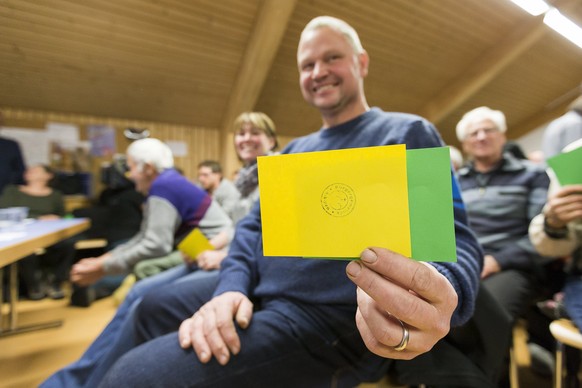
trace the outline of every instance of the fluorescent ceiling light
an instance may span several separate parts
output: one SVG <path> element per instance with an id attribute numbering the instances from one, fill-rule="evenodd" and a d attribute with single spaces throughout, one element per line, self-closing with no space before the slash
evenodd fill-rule
<path id="1" fill-rule="evenodd" d="M 563 15 L 557 10 L 558 9 L 553 8 L 545 14 L 544 19 L 543 18 L 544 23 L 569 40 L 581 48 L 582 48 L 582 28 Z"/>
<path id="2" fill-rule="evenodd" d="M 548 11 L 550 7 L 545 1 L 541 0 L 511 0 L 512 2 L 520 7 L 532 15 L 537 16 L 542 14 Z"/>

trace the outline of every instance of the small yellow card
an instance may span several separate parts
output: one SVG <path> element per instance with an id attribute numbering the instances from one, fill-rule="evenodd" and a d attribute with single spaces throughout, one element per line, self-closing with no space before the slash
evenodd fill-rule
<path id="1" fill-rule="evenodd" d="M 214 247 L 210 244 L 208 240 L 202 233 L 199 228 L 195 228 L 179 243 L 177 247 L 179 251 L 189 256 L 193 261 L 202 252 L 208 250 L 214 250 Z"/>
<path id="2" fill-rule="evenodd" d="M 259 184 L 264 256 L 287 256 L 333 258 L 357 258 L 366 246 L 385 246 L 406 256 L 411 257 L 411 246 L 405 145 L 386 146 L 267 156 L 258 158 Z"/>

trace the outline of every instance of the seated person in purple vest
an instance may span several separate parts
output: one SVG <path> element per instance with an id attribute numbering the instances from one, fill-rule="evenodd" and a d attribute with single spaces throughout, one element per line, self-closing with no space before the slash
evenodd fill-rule
<path id="1" fill-rule="evenodd" d="M 410 359 L 428 351 L 454 326 L 464 323 L 473 313 L 482 261 L 481 250 L 468 228 L 456 181 L 453 177 L 455 227 L 458 263 L 421 263 L 380 247 L 362 247 L 361 259 L 347 263 L 337 260 L 319 260 L 290 257 L 263 257 L 260 207 L 256 203 L 250 213 L 237 224 L 235 238 L 221 267 L 218 281 L 183 282 L 144 297 L 136 311 L 136 331 L 142 344 L 121 357 L 104 377 L 101 387 L 136 386 L 242 387 L 346 387 L 380 378 L 394 359 Z M 281 153 L 296 153 L 405 143 L 409 149 L 443 146 L 442 140 L 433 125 L 421 117 L 369 107 L 363 89 L 370 59 L 354 29 L 342 20 L 330 17 L 317 17 L 307 25 L 300 36 L 297 57 L 301 89 L 304 99 L 319 110 L 324 124 L 320 130 L 292 141 Z"/>
<path id="2" fill-rule="evenodd" d="M 190 182 L 173 169 L 173 157 L 170 148 L 159 140 L 150 138 L 136 141 L 128 147 L 127 155 L 130 179 L 135 182 L 137 190 L 147 196 L 141 230 L 130 241 L 96 258 L 85 258 L 74 265 L 71 271 L 71 280 L 80 286 L 91 285 L 107 274 L 129 273 L 135 264 L 142 260 L 164 256 L 171 252 L 179 239 L 185 236 L 197 226 L 217 249 L 223 248 L 229 240 L 223 236 L 228 233 L 232 223 L 229 218 L 220 207 L 206 192 Z"/>
<path id="3" fill-rule="evenodd" d="M 137 190 L 147 196 L 141 231 L 126 243 L 99 257 L 81 260 L 72 270 L 72 280 L 84 285 L 92 284 L 106 273 L 127 272 L 140 260 L 159 257 L 170 253 L 181 238 L 197 226 L 216 249 L 227 248 L 232 234 L 232 222 L 223 210 L 204 190 L 193 184 L 172 168 L 174 159 L 168 146 L 156 139 L 142 139 L 131 144 L 127 151 L 130 178 L 135 182 Z M 99 336 L 89 347 L 79 360 L 57 371 L 43 383 L 42 387 L 95 387 L 112 363 L 134 345 L 133 314 L 143 295 L 149 291 L 155 292 L 164 287 L 171 287 L 174 281 L 188 280 L 195 281 L 206 278 L 217 278 L 218 270 L 203 270 L 195 263 L 186 263 L 138 282 L 132 287 L 111 321 Z"/>
<path id="4" fill-rule="evenodd" d="M 250 212 L 253 205 L 259 197 L 257 159 L 261 156 L 272 155 L 278 147 L 278 142 L 274 122 L 265 114 L 261 112 L 243 112 L 233 121 L 233 145 L 238 158 L 242 164 L 235 182 L 231 183 L 224 178 L 219 178 L 223 175 L 210 172 L 221 168 L 216 162 L 204 162 L 199 165 L 198 176 L 201 186 L 219 203 L 235 224 Z M 143 279 L 183 263 L 180 255 L 174 254 L 163 258 L 150 260 L 139 263 L 134 270 L 137 279 Z M 220 268 L 221 262 L 226 256 L 227 250 L 210 250 L 200 253 L 196 259 L 197 264 L 202 268 L 207 270 Z M 233 191 L 236 192 L 236 200 L 226 200 L 227 195 L 218 193 L 223 187 L 229 187 L 229 196 L 233 196 Z M 218 188 L 213 190 L 213 185 Z M 226 182 L 230 183 L 225 186 Z"/>

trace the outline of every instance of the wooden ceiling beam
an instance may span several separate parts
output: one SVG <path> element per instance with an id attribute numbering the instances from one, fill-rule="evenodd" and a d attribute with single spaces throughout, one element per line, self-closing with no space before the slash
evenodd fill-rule
<path id="1" fill-rule="evenodd" d="M 221 128 L 221 145 L 223 166 L 227 172 L 231 171 L 234 159 L 232 157 L 231 124 L 240 113 L 253 110 L 257 102 L 286 30 L 296 4 L 298 0 L 264 0 L 258 12 L 254 28 L 244 55 L 239 72 L 232 91 L 224 116 Z"/>
<path id="2" fill-rule="evenodd" d="M 498 75 L 504 69 L 546 34 L 549 30 L 543 23 L 543 15 L 536 17 L 530 17 L 501 40 L 486 51 L 461 75 L 440 92 L 420 110 L 419 114 L 436 124 L 445 118 L 453 111 L 467 100 Z M 552 5 L 563 11 L 567 11 L 577 6 L 579 0 L 553 0 Z"/>
<path id="3" fill-rule="evenodd" d="M 551 108 L 543 110 L 535 115 L 529 117 L 525 120 L 519 123 L 512 125 L 512 128 L 508 132 L 508 138 L 513 139 L 517 139 L 533 130 L 534 130 L 546 124 L 567 112 L 569 106 L 572 102 L 572 100 L 565 100 Z"/>
<path id="4" fill-rule="evenodd" d="M 523 23 L 486 51 L 462 74 L 450 83 L 448 87 L 443 89 L 428 103 L 422 108 L 419 114 L 438 125 L 438 123 L 493 79 L 504 69 L 541 38 L 547 31 L 541 17 L 529 18 Z"/>

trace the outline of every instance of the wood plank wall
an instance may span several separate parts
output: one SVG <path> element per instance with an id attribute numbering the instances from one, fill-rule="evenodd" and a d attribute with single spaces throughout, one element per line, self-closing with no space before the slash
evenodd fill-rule
<path id="1" fill-rule="evenodd" d="M 219 129 L 210 128 L 126 119 L 69 113 L 65 113 L 0 107 L 0 111 L 4 115 L 4 127 L 11 127 L 33 129 L 44 129 L 47 123 L 52 122 L 73 124 L 79 127 L 81 140 L 87 140 L 87 125 L 102 124 L 112 126 L 116 131 L 116 144 L 118 153 L 124 153 L 130 141 L 124 137 L 123 132 L 126 127 L 148 128 L 152 137 L 158 138 L 163 141 L 181 141 L 187 145 L 187 155 L 182 157 L 175 157 L 175 165 L 183 170 L 185 176 L 192 180 L 196 179 L 196 166 L 202 161 L 208 159 L 221 160 L 221 153 Z M 93 158 L 91 170 L 94 174 L 95 195 L 102 189 L 98 181 L 100 164 L 108 160 L 100 158 Z M 241 166 L 235 165 L 224 166 L 225 174 L 228 177 Z M 284 147 L 293 137 L 279 137 L 280 149 Z"/>
<path id="2" fill-rule="evenodd" d="M 49 112 L 30 110 L 7 108 L 0 108 L 3 114 L 6 127 L 36 128 L 44 129 L 47 123 L 52 122 L 73 124 L 79 127 L 81 140 L 87 140 L 86 128 L 90 124 L 102 124 L 112 126 L 116 131 L 116 144 L 118 153 L 124 153 L 130 141 L 124 137 L 123 132 L 126 127 L 148 128 L 152 137 L 158 138 L 163 141 L 180 141 L 186 143 L 188 151 L 186 156 L 180 157 L 175 157 L 175 165 L 184 171 L 185 176 L 191 179 L 196 179 L 196 167 L 199 162 L 206 159 L 220 159 L 219 131 L 215 129 L 155 122 L 142 121 L 66 113 Z M 101 163 L 108 160 L 100 158 L 93 158 L 91 170 L 97 176 Z"/>

